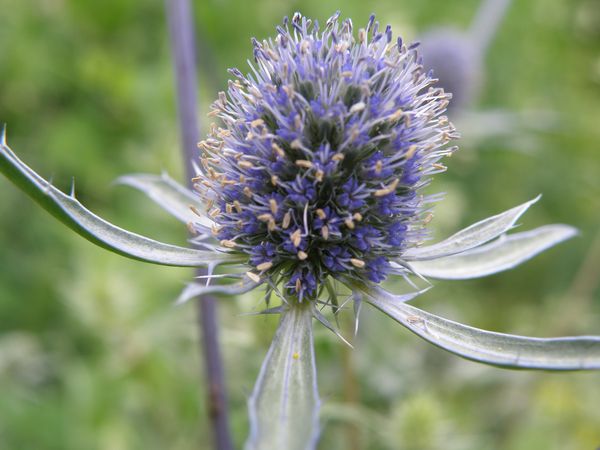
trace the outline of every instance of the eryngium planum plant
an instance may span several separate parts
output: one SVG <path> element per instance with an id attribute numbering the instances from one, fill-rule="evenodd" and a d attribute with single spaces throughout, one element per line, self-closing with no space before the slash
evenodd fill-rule
<path id="1" fill-rule="evenodd" d="M 464 358 L 503 367 L 550 370 L 600 369 L 600 336 L 541 339 L 485 331 L 439 317 L 406 303 L 424 291 L 414 284 L 432 279 L 463 279 L 480 277 L 511 268 L 577 233 L 568 225 L 550 225 L 524 232 L 506 234 L 536 199 L 476 223 L 438 243 L 424 246 L 433 205 L 441 196 L 421 193 L 433 175 L 446 169 L 439 161 L 456 149 L 448 144 L 458 135 L 444 114 L 451 96 L 435 86 L 436 79 L 422 67 L 416 45 L 405 45 L 401 39 L 393 40 L 390 26 L 381 31 L 373 16 L 356 34 L 349 19 L 340 22 L 338 12 L 322 26 L 298 14 L 278 27 L 276 38 L 261 42 L 253 40 L 255 61 L 248 76 L 235 68 L 226 93 L 220 93 L 210 115 L 221 119 L 202 143 L 193 192 L 164 175 L 133 174 L 119 180 L 140 190 L 181 221 L 195 234 L 191 249 L 170 245 L 123 230 L 91 213 L 73 195 L 59 191 L 20 160 L 7 145 L 4 132 L 1 140 L 0 169 L 9 179 L 62 222 L 92 242 L 122 255 L 157 264 L 208 268 L 207 282 L 190 284 L 179 297 L 180 303 L 200 294 L 238 295 L 263 286 L 268 307 L 264 312 L 282 316 L 249 402 L 250 430 L 247 449 L 314 449 L 319 433 L 318 416 L 319 406 L 312 332 L 313 317 L 339 335 L 321 311 L 328 306 L 337 314 L 347 301 L 353 303 L 357 321 L 362 303 L 374 306 L 422 338 Z M 391 277 L 403 278 L 413 291 L 399 295 L 387 291 L 380 283 Z M 215 276 L 217 266 L 224 272 Z"/>

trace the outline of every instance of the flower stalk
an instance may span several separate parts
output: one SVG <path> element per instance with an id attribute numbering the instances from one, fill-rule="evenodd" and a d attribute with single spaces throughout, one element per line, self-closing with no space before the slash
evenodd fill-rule
<path id="1" fill-rule="evenodd" d="M 182 149 L 186 178 L 191 188 L 194 173 L 192 163 L 197 157 L 197 144 L 199 137 L 197 106 L 197 81 L 192 10 L 189 0 L 166 0 L 166 5 L 176 82 L 178 115 L 180 127 Z M 216 450 L 229 450 L 233 448 L 229 427 L 227 398 L 224 383 L 224 373 L 218 338 L 217 309 L 215 296 L 204 295 L 197 297 L 197 318 L 202 340 L 202 355 L 204 359 L 209 417 Z M 205 269 L 197 269 L 197 275 L 201 276 L 206 274 Z"/>

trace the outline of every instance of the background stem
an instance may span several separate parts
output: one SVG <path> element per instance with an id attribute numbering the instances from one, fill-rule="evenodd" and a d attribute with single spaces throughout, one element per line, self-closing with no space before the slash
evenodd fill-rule
<path id="1" fill-rule="evenodd" d="M 192 161 L 198 157 L 197 144 L 199 140 L 199 133 L 197 109 L 197 80 L 192 9 L 188 0 L 166 0 L 167 14 L 176 81 L 178 114 L 186 178 L 191 186 L 191 178 L 195 176 Z M 214 445 L 217 450 L 229 450 L 233 449 L 229 426 L 227 402 L 222 363 L 218 340 L 217 309 L 214 296 L 201 296 L 197 302 L 198 322 L 202 338 L 206 380 L 209 418 L 213 433 Z"/>
<path id="2" fill-rule="evenodd" d="M 472 41 L 476 47 L 480 57 L 483 58 L 496 33 L 496 32 L 506 13 L 512 0 L 482 0 L 478 10 L 472 22 L 470 30 Z"/>

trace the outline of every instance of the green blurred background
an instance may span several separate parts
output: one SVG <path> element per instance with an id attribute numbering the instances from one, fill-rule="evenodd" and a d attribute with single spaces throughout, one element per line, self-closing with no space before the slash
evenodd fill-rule
<path id="1" fill-rule="evenodd" d="M 172 307 L 172 301 L 193 272 L 141 264 L 102 251 L 70 232 L 0 177 L 0 449 L 209 449 L 209 436 L 194 306 Z M 422 308 L 486 329 L 539 336 L 600 333 L 600 157 L 600 3 L 596 0 L 515 0 L 485 59 L 486 83 L 472 111 L 499 109 L 517 114 L 518 130 L 510 135 L 481 139 L 485 121 L 455 117 L 464 137 L 460 151 L 446 163 L 451 170 L 435 179 L 434 190 L 448 193 L 432 224 L 437 237 L 544 193 L 542 200 L 522 219 L 524 229 L 558 221 L 578 226 L 582 234 L 513 271 L 479 280 L 441 283 L 415 302 Z M 0 0 L 0 122 L 7 122 L 9 144 L 25 161 L 66 190 L 75 175 L 78 196 L 89 208 L 121 226 L 170 242 L 185 244 L 185 229 L 135 192 L 110 184 L 121 173 L 167 171 L 181 180 L 173 83 L 162 1 L 102 0 Z M 553 374 L 496 369 L 461 360 L 421 341 L 380 313 L 365 311 L 353 352 L 319 326 L 316 335 L 320 389 L 324 401 L 321 449 L 593 449 L 600 446 L 600 373 Z M 479 1 L 280 1 L 208 0 L 194 2 L 199 54 L 202 118 L 216 92 L 226 87 L 226 67 L 246 68 L 251 36 L 268 37 L 282 17 L 297 10 L 323 21 L 338 7 L 360 27 L 372 12 L 410 41 L 429 28 L 442 25 L 468 27 Z M 220 320 L 233 430 L 238 448 L 243 443 L 247 430 L 246 402 L 276 324 L 273 318 L 240 316 L 259 307 L 258 295 L 236 300 L 222 299 Z M 349 335 L 349 319 L 341 323 Z"/>

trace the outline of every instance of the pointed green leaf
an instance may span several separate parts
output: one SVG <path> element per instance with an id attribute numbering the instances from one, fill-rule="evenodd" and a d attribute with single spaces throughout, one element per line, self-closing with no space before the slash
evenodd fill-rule
<path id="1" fill-rule="evenodd" d="M 585 370 L 600 369 L 600 336 L 563 337 L 546 339 L 505 334 L 478 329 L 437 316 L 405 303 L 395 302 L 366 287 L 355 286 L 363 295 L 368 302 L 394 319 L 419 336 L 439 347 L 465 358 L 479 362 L 507 368 L 537 369 L 544 370 Z"/>
<path id="2" fill-rule="evenodd" d="M 441 242 L 427 246 L 408 249 L 401 258 L 406 261 L 423 260 L 433 259 L 460 253 L 483 244 L 503 234 L 512 228 L 521 215 L 534 203 L 538 201 L 540 197 L 539 196 L 530 201 L 499 214 L 485 219 L 469 226 Z"/>
<path id="3" fill-rule="evenodd" d="M 495 241 L 459 254 L 430 260 L 416 261 L 410 263 L 411 268 L 420 275 L 427 277 L 442 279 L 467 279 L 481 277 L 510 269 L 528 260 L 545 250 L 576 235 L 578 230 L 567 225 L 556 224 L 540 227 L 530 231 L 503 236 Z"/>
<path id="4" fill-rule="evenodd" d="M 57 189 L 31 169 L 17 157 L 7 145 L 3 134 L 0 143 L 0 171 L 12 182 L 31 197 L 45 209 L 70 228 L 85 238 L 98 245 L 119 254 L 135 259 L 158 264 L 176 266 L 206 266 L 239 261 L 239 256 L 226 253 L 212 252 L 181 247 L 162 243 L 122 229 L 108 222 L 89 211 L 73 195 L 67 195 Z"/>
<path id="5" fill-rule="evenodd" d="M 137 189 L 144 193 L 151 199 L 168 212 L 178 219 L 186 224 L 190 222 L 198 223 L 209 229 L 211 228 L 214 223 L 204 212 L 207 206 L 201 202 L 198 194 L 188 189 L 175 181 L 166 174 L 159 175 L 145 174 L 130 174 L 117 178 L 117 182 Z M 193 207 L 196 212 L 192 212 Z"/>
<path id="6" fill-rule="evenodd" d="M 312 314 L 310 305 L 294 305 L 282 313 L 280 322 L 271 346 L 263 363 L 256 384 L 249 400 L 250 434 L 245 450 L 310 450 L 316 447 L 319 430 L 318 415 L 320 404 L 318 395 L 312 331 Z"/>

